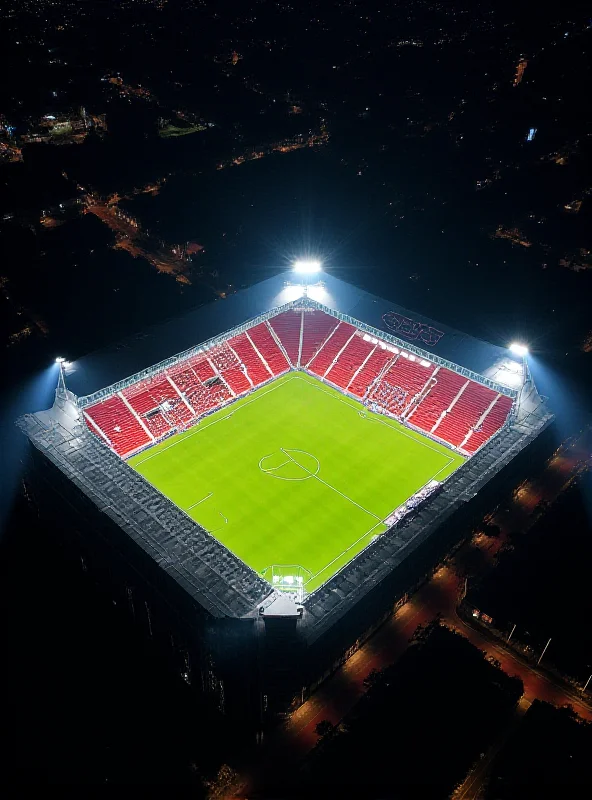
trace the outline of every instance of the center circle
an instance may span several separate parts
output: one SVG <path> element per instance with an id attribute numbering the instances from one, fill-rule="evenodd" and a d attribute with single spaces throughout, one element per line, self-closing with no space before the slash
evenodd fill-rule
<path id="1" fill-rule="evenodd" d="M 260 459 L 259 464 L 260 470 L 267 475 L 283 480 L 292 481 L 303 481 L 316 476 L 320 469 L 320 463 L 314 455 L 304 450 L 297 449 L 279 448 L 281 449 Z"/>

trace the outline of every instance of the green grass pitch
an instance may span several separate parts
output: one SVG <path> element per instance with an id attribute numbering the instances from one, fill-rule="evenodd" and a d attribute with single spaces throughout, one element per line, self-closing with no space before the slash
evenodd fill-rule
<path id="1" fill-rule="evenodd" d="M 385 529 L 384 519 L 432 478 L 443 480 L 463 462 L 463 457 L 388 418 L 369 412 L 363 405 L 302 372 L 291 372 L 202 420 L 197 426 L 129 459 L 131 466 L 253 569 L 272 581 L 272 566 L 300 565 L 308 592 L 319 587 Z"/>

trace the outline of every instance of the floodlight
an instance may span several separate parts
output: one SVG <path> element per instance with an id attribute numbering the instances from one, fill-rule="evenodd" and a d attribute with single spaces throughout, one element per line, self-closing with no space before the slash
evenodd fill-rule
<path id="1" fill-rule="evenodd" d="M 302 274 L 314 274 L 320 272 L 322 268 L 321 262 L 317 260 L 298 260 L 294 262 L 293 267 L 294 272 Z"/>
<path id="2" fill-rule="evenodd" d="M 56 363 L 61 364 L 65 363 L 66 361 L 67 360 L 63 357 L 57 357 L 55 360 Z"/>
<path id="3" fill-rule="evenodd" d="M 524 357 L 528 355 L 529 351 L 527 347 L 519 343 L 512 343 L 509 348 L 511 352 L 519 356 Z"/>

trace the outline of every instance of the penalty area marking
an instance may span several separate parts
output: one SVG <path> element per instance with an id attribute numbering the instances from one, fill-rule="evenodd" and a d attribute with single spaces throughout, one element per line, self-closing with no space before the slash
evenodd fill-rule
<path id="1" fill-rule="evenodd" d="M 193 430 L 185 436 L 182 436 L 161 449 L 160 449 L 133 465 L 131 465 L 134 469 L 149 460 L 165 452 L 169 449 L 186 441 L 215 424 L 222 421 L 230 419 L 235 413 L 269 393 L 296 379 L 296 376 L 280 381 L 283 376 L 280 376 L 276 385 L 272 386 L 258 396 L 242 402 L 238 406 L 233 408 L 229 413 L 214 420 L 205 425 L 200 424 L 198 420 L 194 426 L 195 430 Z M 236 404 L 248 396 L 246 394 L 244 398 L 237 398 Z"/>
<path id="2" fill-rule="evenodd" d="M 419 438 L 413 436 L 397 427 L 391 425 L 384 420 L 371 415 L 367 412 L 357 408 L 345 399 L 337 396 L 331 392 L 323 385 L 316 385 L 316 381 L 323 383 L 317 378 L 314 383 L 309 381 L 303 381 L 309 384 L 313 388 L 326 394 L 333 399 L 343 403 L 353 410 L 358 412 L 360 416 L 371 421 L 378 422 L 384 425 L 397 434 L 402 435 L 435 452 L 444 455 L 441 451 L 431 446 L 426 442 L 421 440 L 425 437 L 418 433 Z M 334 389 L 332 390 L 338 394 L 340 390 Z M 303 380 L 301 377 L 297 377 L 296 380 Z M 360 403 L 360 401 L 353 400 L 354 403 Z"/>
<path id="3" fill-rule="evenodd" d="M 188 511 L 204 502 L 208 499 L 213 495 L 213 492 L 211 492 L 199 501 L 193 504 L 186 509 L 186 511 Z"/>
<path id="4" fill-rule="evenodd" d="M 228 524 L 229 522 L 228 518 L 222 513 L 222 512 L 218 511 L 217 512 L 222 518 L 224 522 L 224 524 Z M 219 526 L 208 533 L 213 534 L 216 532 L 220 530 L 225 526 L 223 525 Z"/>
<path id="5" fill-rule="evenodd" d="M 361 541 L 372 533 L 380 524 L 385 524 L 380 520 L 361 536 L 339 554 L 310 578 L 309 581 L 316 578 L 330 567 L 337 561 L 344 556 Z M 372 538 L 373 542 L 380 534 Z M 387 528 L 386 524 L 384 528 Z"/>

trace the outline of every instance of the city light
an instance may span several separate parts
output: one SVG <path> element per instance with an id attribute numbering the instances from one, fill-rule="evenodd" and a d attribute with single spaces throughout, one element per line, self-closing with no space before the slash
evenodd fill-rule
<path id="1" fill-rule="evenodd" d="M 526 346 L 519 343 L 512 343 L 509 348 L 511 352 L 522 357 L 528 356 L 529 351 Z"/>
<path id="2" fill-rule="evenodd" d="M 317 260 L 298 260 L 294 262 L 293 267 L 294 272 L 302 274 L 314 274 L 320 272 L 322 268 L 321 262 Z"/>

